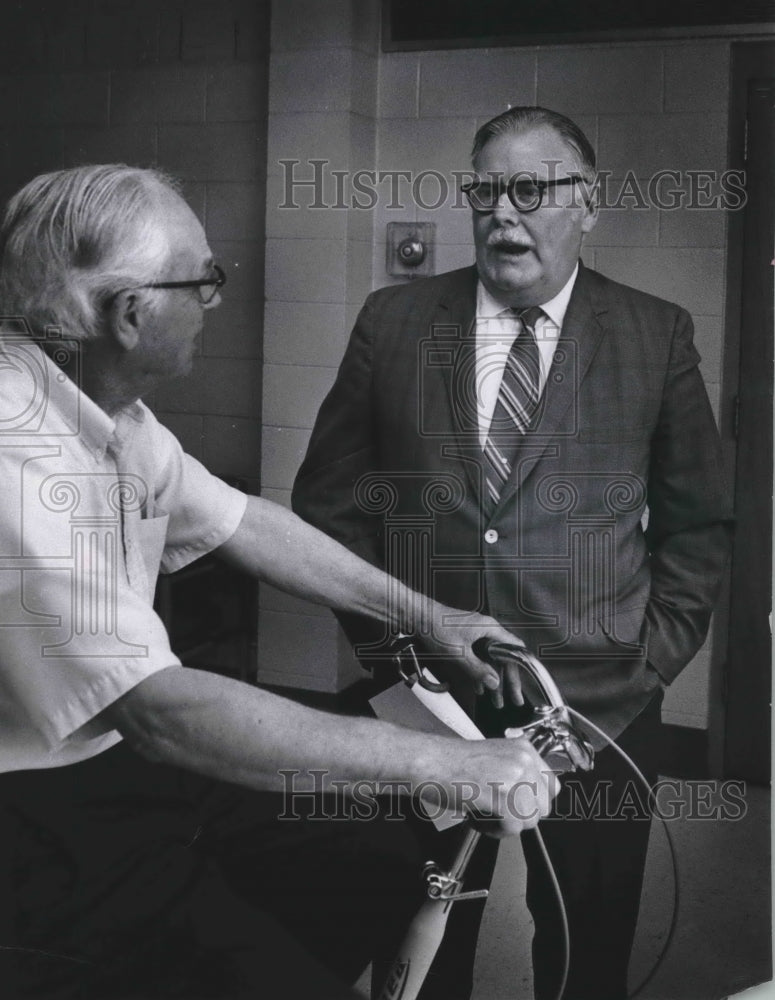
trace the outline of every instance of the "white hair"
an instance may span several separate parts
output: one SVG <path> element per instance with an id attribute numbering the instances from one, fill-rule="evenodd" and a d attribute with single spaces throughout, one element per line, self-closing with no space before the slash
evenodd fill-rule
<path id="1" fill-rule="evenodd" d="M 101 335 L 103 310 L 120 290 L 158 280 L 172 250 L 163 227 L 158 221 L 163 200 L 179 192 L 176 183 L 160 171 L 115 164 L 83 166 L 41 175 L 33 179 L 9 201 L 0 229 L 0 313 L 24 317 L 36 337 L 54 327 L 70 338 L 87 341 Z"/>

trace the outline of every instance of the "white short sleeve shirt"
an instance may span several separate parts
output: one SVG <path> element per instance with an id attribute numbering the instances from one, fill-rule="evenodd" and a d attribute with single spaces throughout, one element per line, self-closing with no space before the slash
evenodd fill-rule
<path id="1" fill-rule="evenodd" d="M 175 571 L 225 542 L 235 531 L 245 511 L 246 497 L 216 478 L 188 454 L 140 401 L 110 418 L 75 386 L 36 344 L 21 336 L 0 336 L 0 480 L 3 484 L 3 503 L 0 507 L 0 771 L 59 766 L 90 758 L 121 739 L 97 718 L 107 706 L 159 669 L 181 664 L 170 648 L 166 630 L 151 606 L 158 571 Z"/>

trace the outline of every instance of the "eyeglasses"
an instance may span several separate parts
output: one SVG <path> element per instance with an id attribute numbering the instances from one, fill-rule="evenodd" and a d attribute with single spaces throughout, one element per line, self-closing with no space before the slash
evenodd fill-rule
<path id="1" fill-rule="evenodd" d="M 480 180 L 476 180 L 463 184 L 460 189 L 466 196 L 472 209 L 479 214 L 489 214 L 495 210 L 504 191 L 514 208 L 523 213 L 529 213 L 537 210 L 542 204 L 546 190 L 556 186 L 575 184 L 584 179 L 578 176 L 566 177 L 554 180 L 540 180 L 517 174 L 506 183 L 499 179 L 497 183 Z"/>
<path id="2" fill-rule="evenodd" d="M 202 304 L 207 305 L 213 300 L 218 290 L 226 284 L 226 275 L 219 265 L 213 264 L 214 276 L 197 280 L 179 281 L 157 282 L 135 287 L 139 288 L 162 289 L 176 289 L 193 288 L 197 289 Z"/>

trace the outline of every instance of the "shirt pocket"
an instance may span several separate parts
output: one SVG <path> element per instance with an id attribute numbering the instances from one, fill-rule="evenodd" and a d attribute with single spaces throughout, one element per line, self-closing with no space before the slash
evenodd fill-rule
<path id="1" fill-rule="evenodd" d="M 157 579 L 166 542 L 169 519 L 169 514 L 162 512 L 155 517 L 142 519 L 138 525 L 139 544 L 147 579 L 148 587 L 147 595 L 150 603 L 152 603 Z"/>

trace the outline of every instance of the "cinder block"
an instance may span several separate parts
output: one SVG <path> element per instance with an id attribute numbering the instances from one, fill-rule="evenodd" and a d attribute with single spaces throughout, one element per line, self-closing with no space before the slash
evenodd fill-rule
<path id="1" fill-rule="evenodd" d="M 334 178 L 322 170 L 319 176 L 320 183 L 314 187 L 299 186 L 291 188 L 282 176 L 268 176 L 266 188 L 266 235 L 271 238 L 305 238 L 345 240 L 348 233 L 348 220 L 353 211 L 348 207 L 350 202 L 349 188 L 344 192 L 337 192 Z"/>
<path id="2" fill-rule="evenodd" d="M 258 679 L 260 683 L 269 683 L 312 690 L 333 692 L 337 690 L 338 656 L 338 640 L 335 620 L 314 615 L 298 615 L 260 609 L 258 632 Z"/>
<path id="3" fill-rule="evenodd" d="M 204 121 L 206 73 L 203 69 L 177 66 L 163 69 L 147 69 L 119 72 L 112 74 L 111 101 L 111 120 L 114 124 L 167 123 L 195 123 Z"/>
<path id="4" fill-rule="evenodd" d="M 346 252 L 347 258 L 345 284 L 345 301 L 350 302 L 362 302 L 371 289 L 371 243 L 350 241 L 346 244 Z"/>
<path id="5" fill-rule="evenodd" d="M 436 256 L 436 273 L 439 274 L 447 271 L 470 266 L 475 262 L 475 254 L 473 241 L 469 244 L 439 244 Z"/>
<path id="6" fill-rule="evenodd" d="M 412 165 L 416 171 L 437 170 L 451 179 L 451 171 L 467 171 L 471 168 L 470 152 L 476 128 L 475 117 L 455 117 L 451 116 L 443 118 L 422 118 L 419 123 L 415 158 Z M 433 188 L 430 188 L 430 200 L 434 199 Z M 424 199 L 428 201 L 428 193 Z"/>
<path id="7" fill-rule="evenodd" d="M 263 396 L 263 420 L 265 424 L 287 428 L 312 428 L 321 403 L 332 386 L 337 369 L 296 365 L 279 365 L 265 364 L 264 369 Z"/>
<path id="8" fill-rule="evenodd" d="M 344 352 L 349 332 L 345 317 L 345 306 L 339 303 L 335 304 L 273 301 L 266 302 L 264 333 L 264 359 L 267 364 L 293 365 L 298 364 L 318 365 L 332 367 L 338 366 Z"/>
<path id="9" fill-rule="evenodd" d="M 597 46 L 577 49 L 567 46 L 539 49 L 537 68 L 537 104 L 573 116 L 578 113 L 598 114 L 648 112 L 659 112 L 662 106 L 662 50 L 653 46 L 632 46 L 612 47 Z"/>
<path id="10" fill-rule="evenodd" d="M 720 316 L 723 312 L 724 288 L 724 255 L 720 250 L 705 249 L 638 248 L 596 248 L 597 268 L 607 276 L 679 304 L 694 314 Z"/>
<path id="11" fill-rule="evenodd" d="M 321 51 L 291 51 L 274 53 L 270 62 L 269 107 L 271 113 L 344 112 L 352 110 L 354 81 L 353 76 L 353 52 L 350 48 L 337 49 L 329 48 Z"/>
<path id="12" fill-rule="evenodd" d="M 726 230 L 728 219 L 727 212 L 714 208 L 683 209 L 665 210 L 660 213 L 660 222 L 659 243 L 663 246 L 688 247 L 707 247 L 724 248 L 726 244 Z"/>
<path id="13" fill-rule="evenodd" d="M 416 118 L 419 113 L 419 84 L 420 62 L 418 53 L 392 52 L 382 54 L 379 64 L 378 103 L 378 116 L 380 120 L 388 118 Z"/>
<path id="14" fill-rule="evenodd" d="M 602 116 L 600 122 L 599 159 L 601 168 L 611 170 L 614 177 L 623 177 L 630 171 L 640 178 L 648 178 L 660 170 L 724 170 L 726 162 L 727 120 L 723 114 L 673 114 Z"/>
<path id="15" fill-rule="evenodd" d="M 262 436 L 262 488 L 269 488 L 290 490 L 307 449 L 310 431 L 306 429 L 271 427 L 264 425 Z"/>
<path id="16" fill-rule="evenodd" d="M 87 163 L 114 162 L 146 167 L 156 162 L 157 156 L 155 127 L 148 125 L 134 125 L 102 128 L 75 126 L 64 129 L 64 161 L 67 166 Z"/>
<path id="17" fill-rule="evenodd" d="M 377 0 L 359 0 L 351 5 L 352 22 L 351 39 L 354 47 L 369 53 L 377 53 L 379 49 L 381 26 L 381 3 Z"/>
<path id="18" fill-rule="evenodd" d="M 166 168 L 186 179 L 195 180 L 249 181 L 262 177 L 264 168 L 265 139 L 260 127 L 252 123 L 217 123 L 202 125 L 165 124 L 158 126 L 159 162 Z"/>
<path id="19" fill-rule="evenodd" d="M 229 241 L 209 240 L 214 257 L 220 264 L 227 276 L 227 284 L 224 290 L 224 296 L 229 302 L 244 301 L 254 302 L 263 298 L 264 244 L 258 240 L 246 241 Z"/>
<path id="20" fill-rule="evenodd" d="M 422 53 L 420 65 L 419 117 L 438 116 L 485 115 L 491 117 L 512 106 L 536 104 L 536 54 L 533 50 L 495 49 L 474 49 L 468 50 Z"/>
<path id="21" fill-rule="evenodd" d="M 345 256 L 341 242 L 329 240 L 294 239 L 268 239 L 266 263 L 266 298 L 270 300 L 339 303 L 345 298 Z"/>
<path id="22" fill-rule="evenodd" d="M 181 194 L 203 224 L 206 231 L 210 236 L 206 222 L 206 185 L 201 182 L 194 182 L 190 181 L 181 184 Z"/>
<path id="23" fill-rule="evenodd" d="M 259 121 L 266 115 L 268 103 L 268 77 L 266 60 L 247 65 L 221 65 L 210 68 L 207 72 L 206 105 L 206 120 L 210 122 Z"/>
<path id="24" fill-rule="evenodd" d="M 90 73 L 33 74 L 7 73 L 0 75 L 0 124 L 7 125 L 108 125 L 109 74 L 94 72 Z"/>
<path id="25" fill-rule="evenodd" d="M 263 306 L 260 300 L 242 300 L 230 298 L 227 288 L 217 310 L 208 314 L 205 324 L 203 338 L 203 355 L 211 357 L 252 358 L 260 358 L 263 315 Z"/>
<path id="26" fill-rule="evenodd" d="M 235 182 L 226 183 L 212 182 L 206 185 L 207 199 L 206 228 L 209 238 L 217 240 L 252 240 L 260 238 L 264 228 L 265 191 L 259 184 Z"/>
<path id="27" fill-rule="evenodd" d="M 165 426 L 173 433 L 187 453 L 200 461 L 204 461 L 203 436 L 203 418 L 198 415 L 157 411 L 156 415 L 160 421 Z"/>
<path id="28" fill-rule="evenodd" d="M 355 50 L 353 54 L 351 80 L 351 109 L 354 113 L 374 118 L 377 113 L 377 92 L 379 71 L 378 67 L 379 61 L 376 54 Z"/>
<path id="29" fill-rule="evenodd" d="M 257 359 L 261 357 L 261 343 L 262 309 L 259 301 L 252 302 L 229 300 L 222 302 L 216 311 L 208 313 L 204 329 L 202 354 L 206 357 L 211 357 Z"/>
<path id="30" fill-rule="evenodd" d="M 252 480 L 260 478 L 261 446 L 261 431 L 258 419 L 208 415 L 203 418 L 204 438 L 204 461 L 208 468 L 216 474 L 244 477 Z"/>
<path id="31" fill-rule="evenodd" d="M 185 63 L 210 63 L 220 60 L 233 59 L 236 54 L 236 23 L 233 10 L 230 4 L 218 4 L 207 3 L 195 5 L 188 4 L 183 11 L 180 54 Z"/>
<path id="32" fill-rule="evenodd" d="M 434 236 L 436 244 L 467 244 L 472 242 L 472 228 L 471 211 L 461 194 L 452 190 L 453 179 L 450 179 L 450 191 L 447 202 L 439 208 L 434 210 L 424 210 L 418 207 L 417 216 L 419 221 L 427 221 L 433 223 L 435 227 Z"/>
<path id="33" fill-rule="evenodd" d="M 295 181 L 311 181 L 315 179 L 315 172 L 309 161 L 315 159 L 326 161 L 325 172 L 334 169 L 350 170 L 350 137 L 351 125 L 349 112 L 327 114 L 323 113 L 269 114 L 268 122 L 268 140 L 267 171 L 269 175 L 282 176 L 291 184 Z M 298 160 L 298 164 L 292 167 L 282 165 L 282 160 Z"/>
<path id="34" fill-rule="evenodd" d="M 729 42 L 707 43 L 694 41 L 675 44 L 665 48 L 665 110 L 669 112 L 716 112 L 726 108 L 728 99 L 730 46 Z"/>
<path id="35" fill-rule="evenodd" d="M 270 33 L 270 18 L 271 0 L 239 0 L 235 4 L 236 34 L 236 57 L 241 60 L 258 60 L 265 59 L 268 50 Z"/>
<path id="36" fill-rule="evenodd" d="M 159 409 L 167 412 L 259 418 L 260 413 L 261 373 L 259 362 L 242 359 L 208 358 L 199 357 L 194 359 L 193 371 L 188 376 L 160 387 L 156 390 L 156 403 Z"/>
<path id="37" fill-rule="evenodd" d="M 592 246 L 656 246 L 658 242 L 660 217 L 658 208 L 651 206 L 644 209 L 624 208 L 601 208 L 597 224 L 587 238 L 587 245 Z"/>
<path id="38" fill-rule="evenodd" d="M 89 66 L 102 68 L 129 67 L 136 64 L 137 57 L 137 24 L 134 10 L 131 5 L 105 4 L 97 4 L 90 7 L 86 23 L 86 61 Z"/>
<path id="39" fill-rule="evenodd" d="M 281 4 L 273 4 L 271 20 L 271 51 L 276 52 L 298 49 L 312 49 L 338 47 L 350 44 L 353 40 L 352 3 L 347 0 L 326 0 L 325 5 L 316 0 L 286 0 Z"/>

